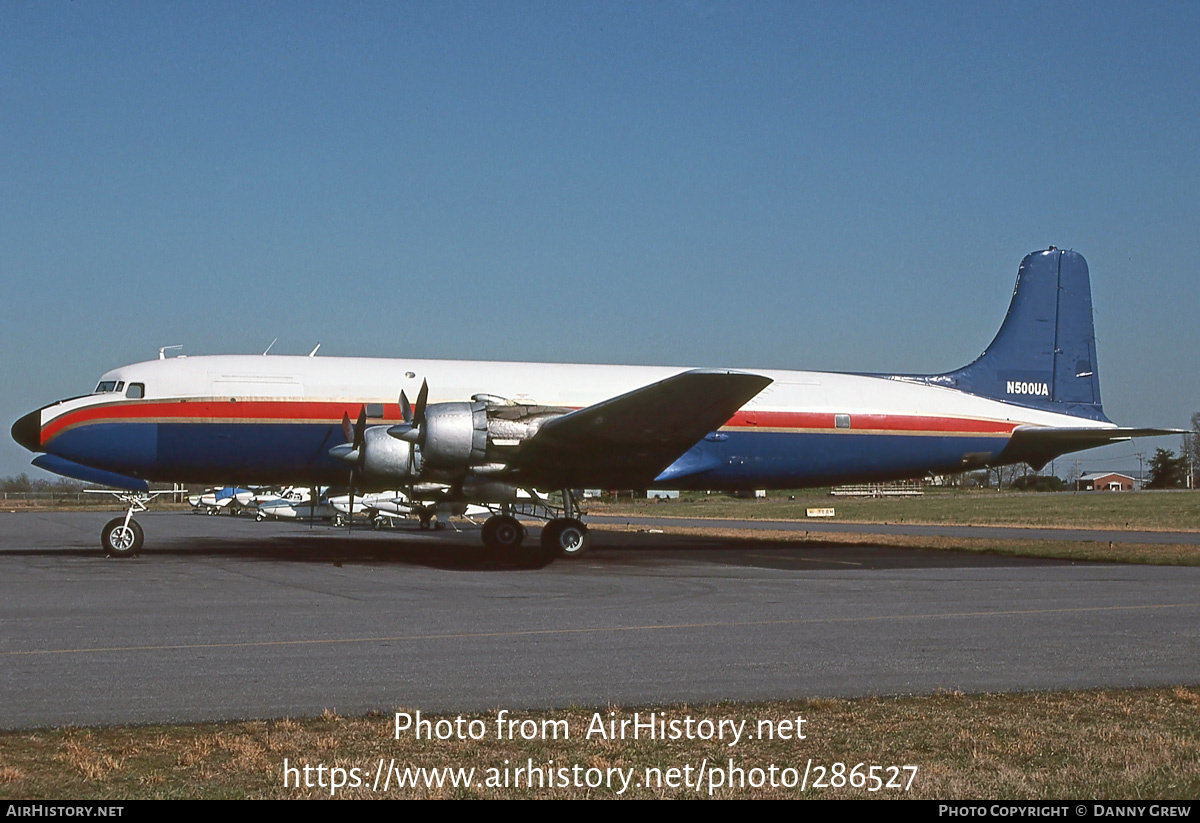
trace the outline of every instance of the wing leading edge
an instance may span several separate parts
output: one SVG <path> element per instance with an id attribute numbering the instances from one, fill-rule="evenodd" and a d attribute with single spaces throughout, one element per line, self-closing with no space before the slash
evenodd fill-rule
<path id="1" fill-rule="evenodd" d="M 707 434 L 725 424 L 735 412 L 773 381 L 760 375 L 724 370 L 692 370 L 545 422 L 535 436 L 522 445 L 512 464 L 518 477 L 529 484 L 551 488 L 606 487 L 644 487 Z"/>

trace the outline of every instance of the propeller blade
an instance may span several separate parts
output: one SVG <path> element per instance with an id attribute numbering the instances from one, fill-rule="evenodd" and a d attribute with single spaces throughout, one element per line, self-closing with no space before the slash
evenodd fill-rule
<path id="1" fill-rule="evenodd" d="M 365 406 L 360 408 L 360 412 L 354 428 L 354 438 L 353 443 L 356 449 L 363 445 L 367 419 Z"/>
<path id="2" fill-rule="evenodd" d="M 414 427 L 420 427 L 424 425 L 425 421 L 425 414 L 428 397 L 428 385 L 426 380 L 423 380 L 417 399 L 413 422 Z"/>
<path id="3" fill-rule="evenodd" d="M 406 423 L 411 425 L 413 421 L 413 410 L 405 392 L 402 390 L 400 394 L 399 403 L 403 421 Z"/>
<path id="4" fill-rule="evenodd" d="M 342 423 L 342 427 L 344 438 L 346 443 L 351 443 L 353 440 L 353 434 L 352 425 L 348 413 L 344 412 Z"/>

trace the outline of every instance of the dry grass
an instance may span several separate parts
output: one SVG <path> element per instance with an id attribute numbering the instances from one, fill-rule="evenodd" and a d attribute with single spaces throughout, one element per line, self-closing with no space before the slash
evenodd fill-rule
<path id="1" fill-rule="evenodd" d="M 714 797 L 818 797 L 1011 798 L 1015 799 L 1194 798 L 1200 795 L 1200 691 L 1190 686 L 1160 689 L 988 695 L 939 694 L 935 696 L 680 706 L 646 709 L 600 708 L 602 718 L 627 719 L 653 711 L 666 719 L 746 720 L 748 730 L 760 719 L 805 718 L 806 740 L 744 740 L 733 748 L 720 741 L 586 739 L 583 735 L 595 713 L 591 710 L 515 713 L 517 718 L 568 720 L 570 740 L 496 740 L 495 713 L 463 716 L 482 720 L 490 732 L 484 740 L 417 741 L 407 734 L 394 739 L 392 714 L 343 719 L 330 711 L 318 718 L 198 725 L 28 731 L 0 734 L 0 799 L 268 798 L 330 797 L 329 788 L 284 788 L 283 764 L 363 769 L 367 785 L 338 791 L 336 797 L 614 797 L 609 788 L 424 787 L 375 791 L 370 785 L 380 760 L 405 768 L 474 767 L 481 783 L 486 769 L 533 762 L 537 766 L 632 769 L 636 777 L 624 797 L 709 797 L 709 788 L 640 786 L 648 766 L 665 769 L 734 764 L 748 772 L 773 765 L 803 773 L 807 764 L 915 765 L 919 768 L 910 791 L 830 788 L 715 787 Z"/>
<path id="2" fill-rule="evenodd" d="M 847 545 L 863 545 L 964 552 L 972 552 L 1010 556 L 1159 565 L 1200 566 L 1200 546 L 1177 544 L 1146 544 L 1086 541 L 1014 540 L 850 533 L 788 531 L 746 528 L 732 529 L 676 526 L 666 526 L 661 529 L 665 534 L 722 538 L 734 541 L 756 541 L 814 546 Z M 617 524 L 592 523 L 589 529 L 632 532 L 645 531 L 645 527 Z"/>
<path id="3" fill-rule="evenodd" d="M 87 495 L 57 500 L 11 498 L 0 501 L 0 512 L 7 512 L 11 513 L 22 512 L 117 511 L 124 511 L 126 507 L 110 495 Z M 164 500 L 154 502 L 151 506 L 151 511 L 189 511 L 193 509 L 187 502 L 173 502 Z"/>
<path id="4" fill-rule="evenodd" d="M 805 520 L 807 507 L 835 507 L 839 522 L 1024 526 L 1046 528 L 1080 528 L 1182 531 L 1200 531 L 1200 494 L 1186 491 L 1121 493 L 1101 492 L 1066 493 L 960 492 L 931 492 L 917 498 L 856 498 L 834 497 L 812 490 L 794 492 L 770 492 L 767 500 L 738 500 L 719 494 L 707 495 L 690 493 L 680 500 L 661 501 L 623 500 L 618 503 L 589 500 L 586 507 L 591 513 L 633 516 L 692 517 L 774 520 Z"/>

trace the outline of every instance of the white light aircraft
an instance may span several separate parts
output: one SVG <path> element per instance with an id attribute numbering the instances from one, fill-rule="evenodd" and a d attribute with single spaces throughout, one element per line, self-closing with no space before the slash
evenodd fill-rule
<path id="1" fill-rule="evenodd" d="M 212 488 L 202 494 L 189 496 L 188 502 L 194 509 L 201 510 L 210 515 L 215 515 L 223 510 L 227 510 L 236 515 L 239 510 L 252 507 L 255 503 L 255 494 L 252 490 L 227 486 L 219 488 Z"/>
<path id="2" fill-rule="evenodd" d="M 319 495 L 315 501 L 310 495 L 303 499 L 280 497 L 265 501 L 258 506 L 256 516 L 258 522 L 268 519 L 289 520 L 333 520 L 339 513 L 328 498 Z"/>
<path id="3" fill-rule="evenodd" d="M 106 372 L 93 394 L 52 403 L 19 419 L 12 427 L 13 439 L 39 455 L 33 463 L 60 474 L 138 492 L 152 482 L 345 485 L 361 492 L 395 488 L 425 507 L 487 504 L 498 509 L 481 530 L 485 546 L 516 549 L 527 535 L 513 513 L 520 493 L 541 489 L 563 490 L 563 504 L 541 531 L 541 547 L 566 556 L 581 553 L 589 543 L 571 488 L 768 489 L 901 479 L 1023 462 L 1039 467 L 1058 455 L 1136 437 L 1176 433 L 1172 430 L 1119 427 L 1106 418 L 1101 405 L 1087 263 L 1080 254 L 1051 248 L 1025 257 L 1002 329 L 981 356 L 965 367 L 942 375 L 870 374 L 425 360 L 267 356 L 163 357 Z M 138 552 L 144 535 L 130 512 L 104 526 L 101 543 L 111 556 Z"/>
<path id="4" fill-rule="evenodd" d="M 341 515 L 349 516 L 353 505 L 353 515 L 367 518 L 377 530 L 388 524 L 413 517 L 418 519 L 421 529 L 426 530 L 434 526 L 437 530 L 445 529 L 455 515 L 472 521 L 476 518 L 489 516 L 494 513 L 485 506 L 454 503 L 444 503 L 435 507 L 412 503 L 401 490 L 389 490 L 384 492 L 367 493 L 356 498 L 349 494 L 330 497 L 329 502 Z M 335 524 L 344 525 L 350 522 L 347 517 L 335 518 Z"/>

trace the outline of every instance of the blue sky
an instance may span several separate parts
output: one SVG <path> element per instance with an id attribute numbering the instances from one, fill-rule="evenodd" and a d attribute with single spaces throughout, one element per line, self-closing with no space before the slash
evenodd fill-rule
<path id="1" fill-rule="evenodd" d="M 1200 406 L 1197 377 L 1200 235 L 1200 5 L 1193 3 L 696 3 L 6 3 L 0 6 L 0 320 L 5 378 L 0 410 L 7 422 L 56 398 L 89 391 L 106 368 L 154 357 L 160 345 L 183 344 L 188 354 L 260 352 L 278 336 L 273 352 L 371 355 L 917 372 L 951 370 L 978 355 L 1000 324 L 1022 256 L 1051 244 L 1082 251 L 1091 267 L 1105 409 L 1120 424 L 1182 426 Z M 1171 438 L 1081 454 L 1082 470 L 1137 467 L 1132 453 L 1179 445 Z M 0 476 L 26 470 L 30 455 L 6 437 L 0 447 Z"/>

